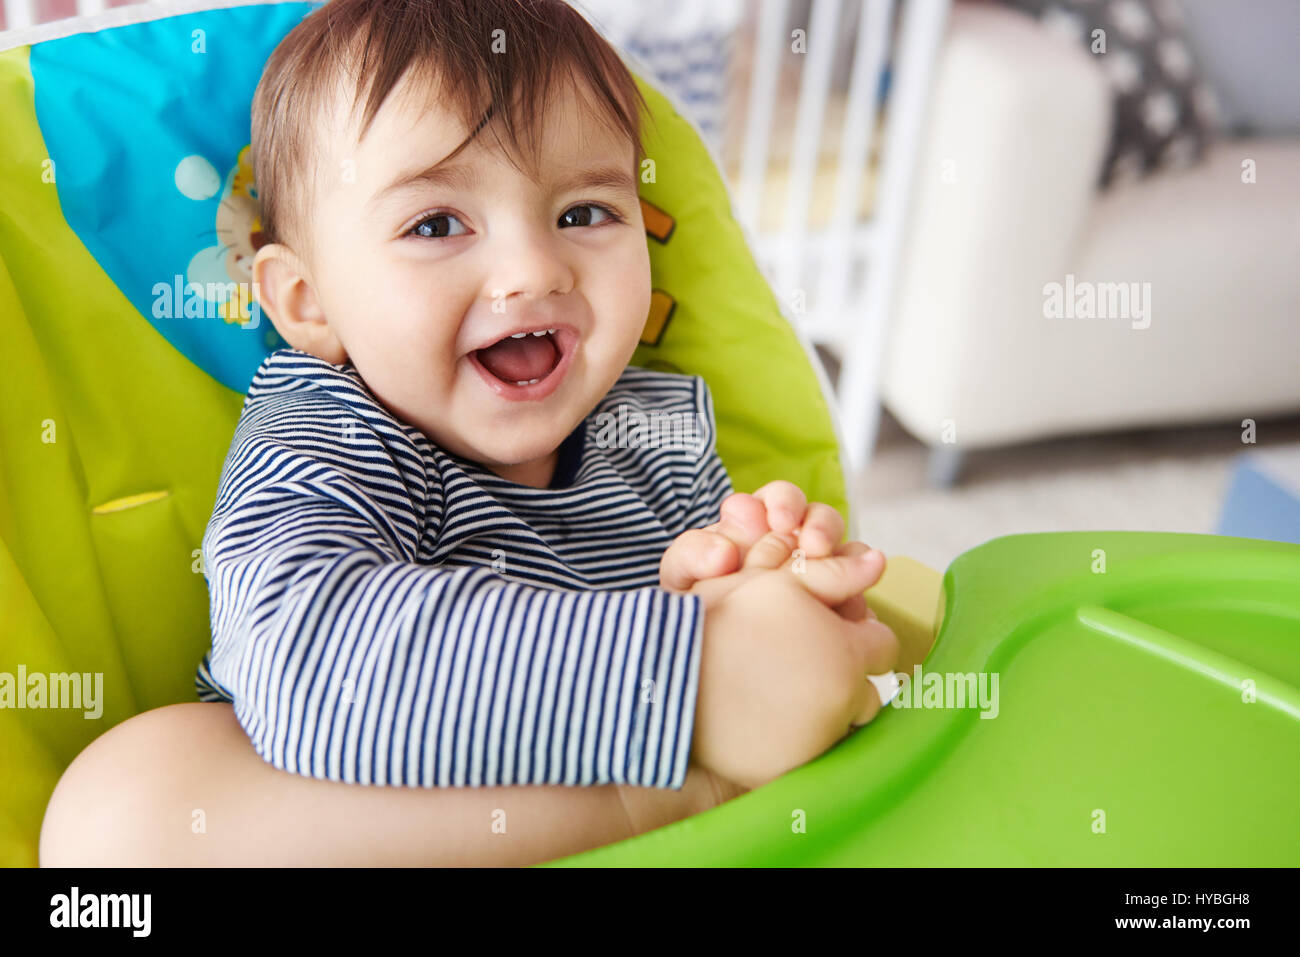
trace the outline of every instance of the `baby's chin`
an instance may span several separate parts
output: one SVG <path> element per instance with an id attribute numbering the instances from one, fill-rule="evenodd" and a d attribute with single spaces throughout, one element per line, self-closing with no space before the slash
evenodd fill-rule
<path id="1" fill-rule="evenodd" d="M 466 444 L 470 453 L 461 455 L 490 469 L 516 468 L 545 459 L 555 453 L 568 433 L 548 428 L 544 434 L 536 434 L 515 438 L 497 435 L 491 440 L 481 440 Z"/>

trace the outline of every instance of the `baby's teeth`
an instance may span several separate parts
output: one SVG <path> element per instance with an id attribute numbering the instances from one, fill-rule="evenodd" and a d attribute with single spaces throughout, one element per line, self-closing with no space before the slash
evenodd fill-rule
<path id="1" fill-rule="evenodd" d="M 509 337 L 514 338 L 521 338 L 525 337 L 529 334 L 525 332 L 513 334 Z"/>
<path id="2" fill-rule="evenodd" d="M 549 334 L 554 334 L 556 331 L 556 329 L 549 329 L 545 331 Z"/>
<path id="3" fill-rule="evenodd" d="M 532 335 L 537 336 L 543 336 L 547 334 L 547 330 L 540 330 L 532 333 Z"/>
<path id="4" fill-rule="evenodd" d="M 536 382 L 540 381 L 537 377 L 529 380 L 518 380 L 514 383 L 518 386 L 524 386 L 536 383 Z"/>

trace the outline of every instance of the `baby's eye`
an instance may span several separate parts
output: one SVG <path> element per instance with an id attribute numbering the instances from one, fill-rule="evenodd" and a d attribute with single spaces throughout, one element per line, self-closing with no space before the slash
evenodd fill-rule
<path id="1" fill-rule="evenodd" d="M 612 220 L 620 219 L 613 211 L 599 204 L 582 204 L 566 211 L 560 218 L 560 224 L 572 226 L 589 226 L 594 225 L 590 212 L 584 213 L 582 212 L 594 210 Z"/>
<path id="2" fill-rule="evenodd" d="M 442 222 L 459 221 L 454 215 L 443 213 L 439 213 L 427 217 L 419 222 L 410 230 L 408 234 L 422 238 L 445 238 L 458 233 L 452 233 L 449 227 L 444 226 Z M 461 233 L 467 232 L 462 225 Z"/>

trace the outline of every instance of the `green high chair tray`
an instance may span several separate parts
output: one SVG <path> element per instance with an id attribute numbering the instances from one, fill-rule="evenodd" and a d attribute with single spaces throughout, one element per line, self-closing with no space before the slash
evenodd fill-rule
<path id="1" fill-rule="evenodd" d="M 1205 535 L 1076 532 L 1002 537 L 959 556 L 942 579 L 941 626 L 923 665 L 925 620 L 940 592 L 938 576 L 904 562 L 867 596 L 900 634 L 911 679 L 875 720 L 816 761 L 714 810 L 623 843 L 575 856 L 555 864 L 705 866 L 1297 866 L 1300 851 L 1300 546 Z"/>

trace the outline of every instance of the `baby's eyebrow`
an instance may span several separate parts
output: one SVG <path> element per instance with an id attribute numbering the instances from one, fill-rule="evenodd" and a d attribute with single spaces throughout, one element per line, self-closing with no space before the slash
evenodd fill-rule
<path id="1" fill-rule="evenodd" d="M 608 188 L 621 191 L 628 191 L 636 196 L 637 190 L 635 179 L 631 170 L 624 167 L 602 166 L 597 168 L 569 170 L 553 179 L 553 188 L 558 192 L 565 192 L 591 188 Z"/>
<path id="2" fill-rule="evenodd" d="M 444 161 L 431 167 L 403 174 L 374 195 L 368 205 L 372 208 L 394 193 L 417 186 L 438 187 L 471 191 L 478 183 L 478 167 L 467 163 L 448 163 Z M 570 169 L 552 178 L 550 187 L 558 193 L 591 188 L 606 188 L 630 193 L 634 198 L 637 193 L 635 178 L 630 168 L 610 166 Z"/>
<path id="3" fill-rule="evenodd" d="M 397 192 L 417 186 L 439 187 L 469 191 L 473 189 L 478 179 L 478 169 L 470 164 L 449 164 L 441 162 L 430 167 L 403 174 L 372 197 L 368 205 L 373 208 L 379 205 L 384 199 Z"/>

